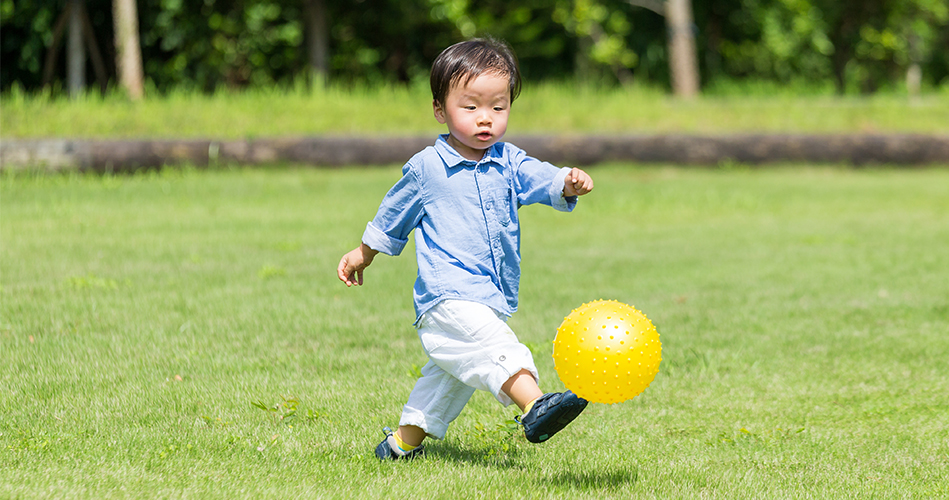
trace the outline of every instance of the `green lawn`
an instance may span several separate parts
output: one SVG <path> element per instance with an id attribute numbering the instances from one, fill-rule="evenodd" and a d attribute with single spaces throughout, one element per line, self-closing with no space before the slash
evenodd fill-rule
<path id="1" fill-rule="evenodd" d="M 377 257 L 362 288 L 347 289 L 334 276 L 338 258 L 357 243 L 364 226 L 398 173 L 397 167 L 347 170 L 279 169 L 168 170 L 131 176 L 3 175 L 0 187 L 0 498 L 933 498 L 949 496 L 949 182 L 949 170 L 853 170 L 799 165 L 765 170 L 705 170 L 609 165 L 590 169 L 598 186 L 571 215 L 536 206 L 522 208 L 524 273 L 520 309 L 510 324 L 535 353 L 544 390 L 559 390 L 549 344 L 562 318 L 581 303 L 605 297 L 633 304 L 649 316 L 663 338 L 663 361 L 654 383 L 634 400 L 612 406 L 592 404 L 576 422 L 546 444 L 532 445 L 505 424 L 515 413 L 479 392 L 442 441 L 430 441 L 427 458 L 413 463 L 380 463 L 371 455 L 385 425 L 394 425 L 424 357 L 412 327 L 411 287 L 416 269 L 411 248 L 400 258 Z"/>
<path id="2" fill-rule="evenodd" d="M 77 101 L 9 91 L 0 97 L 0 133 L 5 138 L 64 137 L 107 138 L 209 138 L 232 139 L 300 135 L 435 134 L 443 131 L 432 116 L 430 91 L 423 87 L 387 87 L 352 89 L 334 88 L 310 94 L 301 90 L 251 90 L 241 93 L 222 92 L 212 96 L 180 91 L 164 96 L 154 95 L 136 104 L 114 95 L 103 98 L 94 93 Z M 511 134 L 546 133 L 564 135 L 575 133 L 641 134 L 662 133 L 726 134 L 731 133 L 949 133 L 949 88 L 912 100 L 897 94 L 857 97 L 776 95 L 751 89 L 746 93 L 712 94 L 691 102 L 680 101 L 659 90 L 634 86 L 626 89 L 598 89 L 561 84 L 527 82 L 522 95 L 513 105 L 509 130 Z"/>

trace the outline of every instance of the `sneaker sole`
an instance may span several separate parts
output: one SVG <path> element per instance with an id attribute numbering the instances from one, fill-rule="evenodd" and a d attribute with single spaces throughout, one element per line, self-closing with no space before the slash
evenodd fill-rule
<path id="1" fill-rule="evenodd" d="M 533 439 L 528 435 L 528 441 L 536 443 L 544 442 L 564 428 L 579 416 L 584 410 L 588 403 L 580 398 L 577 398 L 566 404 L 562 402 L 553 409 L 554 414 L 544 419 L 546 423 L 537 426 L 543 428 L 544 433 Z"/>

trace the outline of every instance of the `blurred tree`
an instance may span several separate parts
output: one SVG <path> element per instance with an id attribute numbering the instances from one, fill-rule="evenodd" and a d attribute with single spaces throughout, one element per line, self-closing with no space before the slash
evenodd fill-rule
<path id="1" fill-rule="evenodd" d="M 288 85 L 299 79 L 331 79 L 341 84 L 426 81 L 430 63 L 442 48 L 468 37 L 489 34 L 508 40 L 517 53 L 526 79 L 571 79 L 610 84 L 639 80 L 659 85 L 673 85 L 664 16 L 631 5 L 663 0 L 524 0 L 515 4 L 500 0 L 355 0 L 346 3 L 315 0 L 137 0 L 140 40 L 146 83 L 160 91 L 175 88 L 213 89 Z M 946 0 L 693 0 L 693 17 L 703 36 L 694 38 L 703 85 L 719 80 L 763 79 L 783 84 L 831 82 L 839 92 L 872 91 L 882 87 L 939 85 L 949 77 L 949 14 Z M 66 57 L 55 57 L 65 42 L 68 20 L 61 15 L 71 0 L 0 0 L 0 91 L 15 84 L 30 90 L 41 88 L 45 78 L 56 90 L 66 88 Z M 85 85 L 93 73 L 101 85 L 116 75 L 113 0 L 83 0 L 91 28 L 82 45 L 87 54 Z M 91 46 L 105 48 L 99 65 Z"/>
<path id="2" fill-rule="evenodd" d="M 669 33 L 669 47 L 670 69 L 672 74 L 673 88 L 676 95 L 686 98 L 694 97 L 699 92 L 699 82 L 694 33 L 695 28 L 690 0 L 666 0 L 666 16 Z"/>
<path id="3" fill-rule="evenodd" d="M 45 87 L 51 83 L 58 59 L 59 52 L 64 35 L 67 39 L 66 46 L 66 59 L 67 91 L 71 97 L 75 97 L 84 91 L 86 83 L 86 69 L 87 61 L 91 61 L 102 92 L 106 91 L 108 83 L 107 71 L 95 37 L 94 29 L 89 19 L 84 1 L 70 0 L 62 5 L 56 21 L 51 30 L 51 39 L 49 48 L 46 52 L 41 85 Z M 89 55 L 87 60 L 87 50 Z"/>
<path id="4" fill-rule="evenodd" d="M 710 27 L 721 72 L 733 78 L 762 77 L 784 83 L 800 80 L 827 80 L 832 74 L 833 65 L 830 57 L 839 53 L 829 36 L 831 24 L 824 13 L 808 0 L 737 0 L 722 2 L 722 8 L 713 8 L 707 15 Z"/>
<path id="5" fill-rule="evenodd" d="M 696 56 L 695 34 L 696 28 L 693 19 L 692 8 L 690 0 L 627 0 L 631 5 L 648 9 L 666 18 L 668 45 L 668 53 L 673 90 L 676 95 L 686 98 L 694 97 L 699 91 L 699 71 Z"/>
<path id="6" fill-rule="evenodd" d="M 905 75 L 907 89 L 911 95 L 919 94 L 922 78 L 922 64 L 930 60 L 936 47 L 940 42 L 940 27 L 943 28 L 942 42 L 945 49 L 949 50 L 945 29 L 949 21 L 949 4 L 942 0 L 906 0 L 899 2 L 887 3 L 880 17 L 861 26 L 859 33 L 859 39 L 855 45 L 856 58 L 863 66 L 861 75 L 866 81 L 864 87 L 871 86 L 873 81 L 886 80 L 894 81 Z"/>
<path id="7" fill-rule="evenodd" d="M 527 79 L 553 78 L 558 79 L 568 78 L 573 75 L 574 53 L 577 47 L 576 39 L 564 30 L 562 25 L 552 21 L 558 4 L 547 0 L 523 0 L 514 5 L 509 2 L 493 0 L 474 3 L 454 0 L 427 0 L 431 18 L 437 22 L 446 22 L 449 28 L 441 38 L 425 55 L 429 62 L 443 48 L 449 44 L 473 36 L 490 35 L 503 39 L 509 43 L 517 54 L 522 72 Z M 427 65 L 421 69 L 427 73 Z"/>
<path id="8" fill-rule="evenodd" d="M 576 43 L 574 72 L 581 81 L 602 80 L 604 70 L 609 71 L 618 82 L 623 83 L 631 81 L 633 68 L 637 66 L 639 59 L 637 53 L 629 47 L 628 37 L 633 27 L 629 20 L 630 5 L 626 2 L 603 0 L 561 0 L 556 3 L 553 20 L 563 26 L 569 34 L 576 38 Z"/>
<path id="9" fill-rule="evenodd" d="M 768 78 L 783 83 L 795 81 L 831 81 L 839 94 L 854 90 L 871 93 L 884 85 L 893 85 L 906 75 L 922 71 L 913 69 L 913 60 L 921 67 L 933 59 L 936 47 L 949 41 L 949 6 L 941 0 L 716 0 L 705 5 L 705 11 L 700 14 L 707 22 L 706 64 L 713 64 L 714 73 L 733 78 Z M 938 62 L 931 68 L 931 81 L 935 84 L 948 76 L 944 65 L 939 67 Z"/>
<path id="10" fill-rule="evenodd" d="M 855 80 L 859 80 L 865 91 L 872 91 L 876 89 L 876 84 L 868 85 L 868 81 L 863 74 L 867 68 L 860 63 L 856 48 L 861 38 L 861 28 L 865 25 L 871 24 L 878 25 L 885 17 L 886 0 L 868 0 L 864 2 L 852 1 L 814 0 L 817 8 L 827 20 L 828 26 L 828 37 L 832 45 L 832 68 L 834 80 L 838 93 L 845 93 L 848 82 L 848 67 L 855 71 Z"/>
<path id="11" fill-rule="evenodd" d="M 83 92 L 85 87 L 85 76 L 86 56 L 83 38 L 83 30 L 82 15 L 86 6 L 82 0 L 69 0 L 64 13 L 67 17 L 67 87 L 69 95 L 74 98 Z"/>
<path id="12" fill-rule="evenodd" d="M 318 87 L 322 87 L 326 84 L 328 76 L 329 38 L 326 4 L 324 0 L 303 0 L 304 20 L 306 25 L 305 36 L 310 71 L 311 85 Z"/>
<path id="13" fill-rule="evenodd" d="M 386 82 L 407 82 L 426 79 L 430 64 L 440 49 L 458 39 L 453 22 L 454 11 L 448 12 L 453 6 L 441 6 L 438 2 L 426 0 L 356 0 L 352 3 L 329 5 L 329 14 L 333 20 L 330 32 L 330 42 L 332 49 L 330 60 L 330 72 L 338 81 L 379 83 Z"/>
<path id="14" fill-rule="evenodd" d="M 187 2 L 183 0 L 147 0 L 141 2 L 142 42 L 146 76 L 160 89 L 176 86 L 190 86 L 210 91 L 222 86 L 238 88 L 250 85 L 268 85 L 292 79 L 304 66 L 301 2 L 296 0 L 205 0 L 198 2 Z"/>
<path id="15" fill-rule="evenodd" d="M 116 65 L 120 84 L 132 100 L 137 100 L 142 98 L 144 94 L 142 63 L 141 56 L 141 49 L 139 41 L 137 8 L 134 0 L 113 0 L 113 14 L 115 29 Z"/>

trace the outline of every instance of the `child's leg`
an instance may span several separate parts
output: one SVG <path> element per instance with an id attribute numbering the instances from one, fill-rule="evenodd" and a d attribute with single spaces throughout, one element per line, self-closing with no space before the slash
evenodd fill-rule
<path id="1" fill-rule="evenodd" d="M 522 411 L 526 410 L 528 405 L 540 398 L 543 394 L 532 374 L 527 369 L 523 369 L 510 378 L 501 388 Z M 419 446 L 428 434 L 425 430 L 415 425 L 400 425 L 396 434 L 401 441 L 412 447 Z M 423 386 L 419 391 L 413 390 L 414 398 L 410 395 L 410 403 L 413 399 L 424 401 L 431 398 Z M 441 413 L 439 421 L 445 421 L 445 428 L 458 414 L 453 410 L 450 414 Z M 459 411 L 463 408 L 463 404 L 450 405 Z M 407 419 L 403 417 L 403 421 L 413 421 L 411 416 Z M 405 406 L 408 411 L 411 407 L 411 403 Z M 471 391 L 465 401 L 470 397 Z"/>
<path id="2" fill-rule="evenodd" d="M 417 382 L 403 410 L 399 429 L 394 435 L 409 447 L 417 447 L 427 435 L 442 439 L 450 423 L 459 415 L 476 388 L 490 391 L 504 404 L 516 403 L 522 409 L 540 395 L 530 351 L 519 342 L 501 318 L 487 306 L 463 301 L 445 301 L 424 315 L 419 324 L 419 337 L 431 360 L 422 368 L 422 376 Z"/>
<path id="3" fill-rule="evenodd" d="M 456 419 L 474 392 L 474 389 L 466 385 L 430 361 L 421 369 L 422 377 L 418 379 L 404 407 L 400 421 L 400 427 L 397 433 L 406 444 L 416 447 L 428 435 L 439 439 L 443 438 L 450 423 Z"/>
<path id="4" fill-rule="evenodd" d="M 376 456 L 382 460 L 393 459 L 414 458 L 420 454 L 422 441 L 429 435 L 440 439 L 444 437 L 448 426 L 460 413 L 475 390 L 463 384 L 430 361 L 422 370 L 422 377 L 418 379 L 403 410 L 399 429 L 394 433 L 390 433 L 376 448 Z"/>
<path id="5" fill-rule="evenodd" d="M 422 428 L 412 425 L 401 425 L 396 433 L 398 439 L 413 448 L 421 445 L 427 434 Z"/>
<path id="6" fill-rule="evenodd" d="M 419 334 L 431 361 L 466 385 L 492 393 L 505 406 L 515 402 L 524 413 L 521 419 L 527 439 L 532 442 L 543 442 L 557 433 L 576 418 L 587 405 L 587 401 L 570 392 L 542 394 L 538 386 L 537 372 L 530 350 L 519 341 L 501 316 L 488 307 L 477 303 L 462 301 L 444 301 L 426 314 L 425 323 L 420 325 Z"/>
<path id="7" fill-rule="evenodd" d="M 459 300 L 447 300 L 440 303 L 424 315 L 419 325 L 419 337 L 432 363 L 461 383 L 472 388 L 488 391 L 505 406 L 515 403 L 522 408 L 541 395 L 538 385 L 538 375 L 530 350 L 519 341 L 502 316 L 489 307 L 479 303 Z"/>
<path id="8" fill-rule="evenodd" d="M 527 369 L 522 369 L 501 386 L 501 390 L 524 412 L 528 409 L 528 406 L 543 395 L 533 375 Z"/>

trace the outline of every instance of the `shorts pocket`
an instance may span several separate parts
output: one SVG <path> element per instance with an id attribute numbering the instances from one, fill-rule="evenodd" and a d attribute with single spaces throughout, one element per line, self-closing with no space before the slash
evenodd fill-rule
<path id="1" fill-rule="evenodd" d="M 437 322 L 433 321 L 427 313 L 420 319 L 417 332 L 422 346 L 426 353 L 431 352 L 445 344 L 447 340 L 437 327 Z"/>

